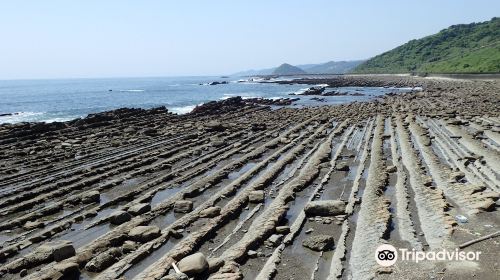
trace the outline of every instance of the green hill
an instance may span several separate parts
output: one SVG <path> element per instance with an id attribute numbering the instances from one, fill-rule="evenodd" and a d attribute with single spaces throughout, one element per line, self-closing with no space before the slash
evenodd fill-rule
<path id="1" fill-rule="evenodd" d="M 343 74 L 351 71 L 357 66 L 363 62 L 363 60 L 357 60 L 355 61 L 332 61 L 320 64 L 301 65 L 296 66 L 302 69 L 308 73 L 315 74 Z"/>
<path id="2" fill-rule="evenodd" d="M 275 75 L 290 75 L 307 74 L 305 71 L 295 66 L 285 63 L 275 69 L 272 74 Z"/>
<path id="3" fill-rule="evenodd" d="M 500 72 L 500 18 L 495 17 L 492 20 L 480 23 L 454 25 L 435 34 L 421 39 L 411 41 L 394 49 L 372 58 L 354 69 L 352 73 L 407 73 L 411 72 L 424 73 L 463 73 Z"/>

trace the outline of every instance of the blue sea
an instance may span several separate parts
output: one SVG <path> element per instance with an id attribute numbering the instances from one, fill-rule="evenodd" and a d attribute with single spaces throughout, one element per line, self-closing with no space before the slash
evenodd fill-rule
<path id="1" fill-rule="evenodd" d="M 302 92 L 309 85 L 288 85 L 269 83 L 260 83 L 249 80 L 244 81 L 239 78 L 205 77 L 171 77 L 159 78 L 125 78 L 89 79 L 33 80 L 0 80 L 0 114 L 15 113 L 10 116 L 0 116 L 0 123 L 13 123 L 27 121 L 42 121 L 46 122 L 63 121 L 84 117 L 88 114 L 126 107 L 141 108 L 150 108 L 160 106 L 164 106 L 174 113 L 183 114 L 190 112 L 195 106 L 209 101 L 220 100 L 235 96 L 240 96 L 244 98 L 261 97 L 269 98 L 296 97 L 301 98 L 294 107 L 344 103 L 359 100 L 364 100 L 396 90 L 389 88 L 357 88 L 353 87 L 337 89 L 341 91 L 362 93 L 366 96 L 339 96 L 325 97 L 328 102 L 318 102 L 310 99 L 315 96 L 292 96 L 288 94 Z M 229 84 L 207 85 L 212 81 L 227 81 Z M 410 89 L 397 89 L 403 91 Z"/>

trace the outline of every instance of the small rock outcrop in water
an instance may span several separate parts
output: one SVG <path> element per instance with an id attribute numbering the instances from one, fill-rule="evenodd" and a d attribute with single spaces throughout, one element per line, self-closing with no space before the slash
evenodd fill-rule
<path id="1" fill-rule="evenodd" d="M 301 98 L 280 98 L 276 99 L 256 98 L 252 98 L 244 99 L 240 96 L 236 96 L 224 100 L 218 101 L 213 101 L 202 104 L 195 107 L 190 114 L 220 114 L 243 109 L 260 105 L 286 106 L 290 105 L 294 102 L 299 100 Z"/>
<path id="2" fill-rule="evenodd" d="M 221 82 L 217 81 L 212 82 L 208 83 L 208 85 L 217 85 L 224 84 L 228 84 L 228 82 L 226 81 L 219 81 Z"/>
<path id="3" fill-rule="evenodd" d="M 14 113 L 0 113 L 0 117 L 9 116 L 17 115 L 20 113 L 16 112 Z"/>
<path id="4" fill-rule="evenodd" d="M 281 106 L 286 106 L 290 105 L 294 102 L 300 100 L 300 98 L 279 98 L 275 99 L 257 98 L 251 98 L 247 99 L 244 99 L 244 102 L 248 104 L 268 105 Z"/>
<path id="5" fill-rule="evenodd" d="M 325 87 L 319 86 L 313 86 L 315 87 L 311 87 L 304 91 L 301 95 L 323 95 L 324 91 L 325 91 Z"/>
<path id="6" fill-rule="evenodd" d="M 213 101 L 202 104 L 197 106 L 192 110 L 191 114 L 218 114 L 237 110 L 242 108 L 246 106 L 246 104 L 240 96 L 232 97 L 224 100 L 218 101 Z"/>

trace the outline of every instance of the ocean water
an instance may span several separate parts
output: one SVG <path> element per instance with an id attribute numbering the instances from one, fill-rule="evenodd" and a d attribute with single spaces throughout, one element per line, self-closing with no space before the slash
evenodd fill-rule
<path id="1" fill-rule="evenodd" d="M 380 88 L 340 88 L 339 91 L 358 92 L 366 94 L 365 96 L 344 96 L 326 97 L 327 102 L 318 102 L 310 99 L 315 96 L 292 96 L 288 94 L 303 91 L 308 85 L 285 85 L 269 83 L 245 82 L 238 81 L 238 78 L 204 77 L 169 77 L 165 78 L 133 78 L 87 79 L 35 80 L 0 80 L 0 114 L 15 113 L 11 116 L 0 116 L 0 123 L 13 123 L 27 121 L 43 121 L 48 122 L 69 120 L 84 117 L 88 114 L 126 107 L 141 108 L 150 108 L 160 106 L 164 106 L 174 113 L 182 114 L 190 112 L 196 105 L 215 100 L 219 100 L 235 96 L 242 96 L 243 98 L 262 97 L 268 98 L 297 97 L 301 99 L 295 106 L 315 106 L 327 104 L 337 104 L 359 100 L 364 100 L 389 92 L 394 92 L 396 89 Z M 206 85 L 213 81 L 227 81 L 229 84 L 211 85 Z M 404 91 L 409 89 L 397 89 L 398 91 Z"/>

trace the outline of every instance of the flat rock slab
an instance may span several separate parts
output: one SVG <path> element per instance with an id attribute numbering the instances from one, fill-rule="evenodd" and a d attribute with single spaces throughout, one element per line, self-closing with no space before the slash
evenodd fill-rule
<path id="1" fill-rule="evenodd" d="M 92 259 L 86 264 L 85 269 L 91 272 L 98 272 L 102 271 L 117 261 L 118 261 L 122 254 L 122 251 L 118 248 L 112 248 L 102 253 L 101 253 Z"/>
<path id="2" fill-rule="evenodd" d="M 28 221 L 23 225 L 23 229 L 27 230 L 31 230 L 37 228 L 43 228 L 45 226 L 44 222 L 38 221 Z"/>
<path id="3" fill-rule="evenodd" d="M 56 241 L 50 242 L 44 244 L 37 248 L 35 252 L 37 253 L 38 258 L 43 258 L 44 255 L 46 259 L 52 258 L 57 262 L 67 259 L 71 257 L 75 256 L 76 252 L 71 242 L 69 241 Z"/>
<path id="4" fill-rule="evenodd" d="M 128 235 L 131 240 L 144 243 L 154 239 L 160 236 L 161 235 L 159 227 L 155 226 L 137 226 L 130 231 Z"/>
<path id="5" fill-rule="evenodd" d="M 86 204 L 91 203 L 96 203 L 100 201 L 100 195 L 99 191 L 97 191 L 93 190 L 95 191 L 90 191 L 83 194 L 81 198 L 82 202 L 82 203 Z"/>
<path id="6" fill-rule="evenodd" d="M 135 216 L 143 214 L 151 210 L 151 205 L 147 203 L 139 203 L 141 204 L 137 204 L 130 207 L 127 212 Z"/>
<path id="7" fill-rule="evenodd" d="M 179 200 L 174 203 L 174 212 L 179 213 L 187 213 L 192 211 L 193 207 L 193 202 L 188 200 Z"/>
<path id="8" fill-rule="evenodd" d="M 334 244 L 334 240 L 333 236 L 327 235 L 315 235 L 317 236 L 313 236 L 309 237 L 303 241 L 302 245 L 305 247 L 315 251 L 326 251 L 332 249 L 333 249 Z"/>
<path id="9" fill-rule="evenodd" d="M 217 206 L 213 206 L 215 207 L 210 207 L 201 211 L 200 213 L 200 217 L 205 218 L 211 218 L 219 215 L 221 211 L 221 208 Z"/>
<path id="10" fill-rule="evenodd" d="M 346 204 L 344 201 L 338 200 L 323 200 L 321 201 L 311 201 L 305 206 L 304 210 L 307 216 L 330 216 L 345 214 Z"/>
<path id="11" fill-rule="evenodd" d="M 111 224 L 118 225 L 130 221 L 132 217 L 128 212 L 119 210 L 120 211 L 115 211 L 114 214 L 113 212 L 109 218 Z"/>

